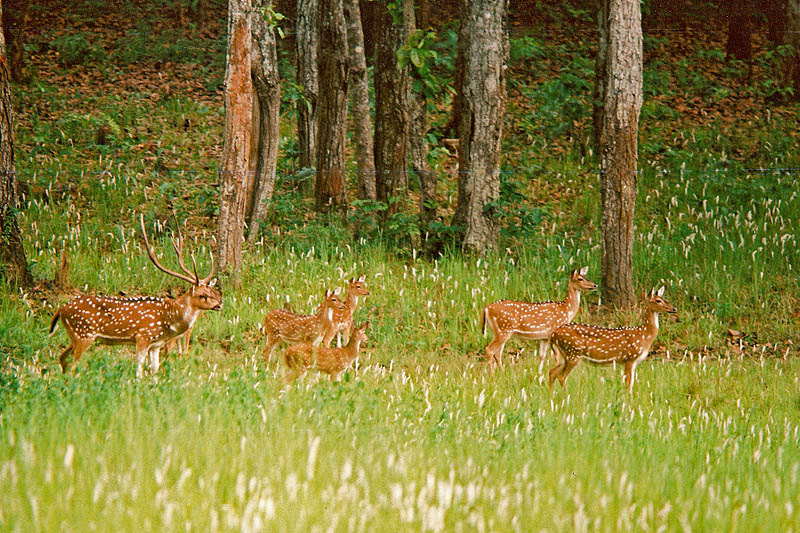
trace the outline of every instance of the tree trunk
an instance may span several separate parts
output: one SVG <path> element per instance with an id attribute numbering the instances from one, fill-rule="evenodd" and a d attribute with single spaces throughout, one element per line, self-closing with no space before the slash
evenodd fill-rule
<path id="1" fill-rule="evenodd" d="M 601 178 L 603 250 L 602 257 L 603 296 L 607 303 L 616 307 L 625 307 L 634 303 L 632 263 L 634 236 L 634 213 L 637 190 L 637 143 L 639 115 L 642 103 L 642 38 L 640 4 L 638 0 L 604 0 L 602 18 L 607 42 L 599 48 L 607 51 L 605 78 L 607 82 L 603 97 L 604 107 L 601 138 Z"/>
<path id="2" fill-rule="evenodd" d="M 272 0 L 254 0 L 254 8 L 251 14 L 252 36 L 252 78 L 255 91 L 255 106 L 257 111 L 258 125 L 253 130 L 257 147 L 257 158 L 255 180 L 250 212 L 248 216 L 249 241 L 254 242 L 259 234 L 259 224 L 266 219 L 267 207 L 273 195 L 279 144 L 280 85 L 275 34 L 273 29 L 269 27 L 261 11 L 270 6 Z"/>
<path id="3" fill-rule="evenodd" d="M 354 128 L 353 135 L 356 146 L 356 156 L 358 172 L 359 198 L 376 200 L 375 169 L 373 155 L 374 150 L 367 70 L 360 10 L 358 0 L 345 0 L 344 7 L 345 18 L 347 22 L 347 31 L 350 61 L 350 79 L 351 101 Z"/>
<path id="4" fill-rule="evenodd" d="M 320 0 L 319 22 L 320 26 L 318 58 L 319 58 L 319 76 L 320 96 L 318 100 L 318 112 L 317 175 L 315 185 L 316 210 L 321 211 L 327 210 L 330 206 L 344 206 L 346 202 L 345 175 L 345 140 L 347 125 L 347 107 L 348 63 L 347 31 L 342 3 L 338 0 Z"/>
<path id="5" fill-rule="evenodd" d="M 468 30 L 464 25 L 460 23 L 458 32 L 456 56 L 454 66 L 453 85 L 456 89 L 452 103 L 451 114 L 447 124 L 444 128 L 445 135 L 452 138 L 458 138 L 460 130 L 460 115 L 463 104 L 462 100 L 463 98 L 460 89 L 462 87 L 464 74 L 464 57 L 466 53 L 465 47 L 469 40 Z M 461 3 L 459 15 L 459 21 L 465 20 L 464 10 L 468 8 L 467 4 L 464 0 L 460 0 Z"/>
<path id="6" fill-rule="evenodd" d="M 777 46 L 784 42 L 785 35 L 788 0 L 761 0 L 756 8 L 763 10 L 765 14 L 767 23 L 767 37 L 771 46 Z"/>
<path id="7" fill-rule="evenodd" d="M 396 196 L 399 189 L 407 187 L 407 172 L 409 121 L 409 79 L 408 68 L 399 68 L 397 58 L 397 52 L 408 40 L 413 13 L 410 0 L 402 0 L 402 12 L 391 13 L 392 3 L 386 1 L 379 3 L 378 21 L 378 40 L 376 44 L 374 72 L 375 98 L 375 150 L 376 188 L 378 200 L 388 203 L 391 197 Z"/>
<path id="8" fill-rule="evenodd" d="M 314 167 L 317 156 L 317 102 L 319 86 L 318 81 L 318 62 L 317 58 L 319 13 L 318 0 L 297 0 L 297 9 L 296 39 L 297 47 L 297 80 L 303 91 L 304 101 L 299 101 L 297 125 L 299 152 L 299 163 L 302 168 Z"/>
<path id="9" fill-rule="evenodd" d="M 595 64 L 595 82 L 593 90 L 593 137 L 595 154 L 599 156 L 602 152 L 603 146 L 603 141 L 602 137 L 604 120 L 605 102 L 605 98 L 607 86 L 607 63 L 608 29 L 606 13 L 608 8 L 606 4 L 607 0 L 603 0 L 598 17 L 599 43 Z"/>
<path id="10" fill-rule="evenodd" d="M 800 0 L 788 0 L 786 12 L 786 30 L 784 34 L 785 44 L 789 45 L 793 47 L 794 53 L 785 58 L 784 69 L 784 87 L 793 87 L 794 99 L 796 100 L 800 99 Z"/>
<path id="11" fill-rule="evenodd" d="M 458 202 L 453 225 L 464 227 L 462 246 L 464 251 L 482 253 L 497 245 L 498 231 L 489 204 L 500 197 L 500 155 L 503 121 L 506 100 L 505 81 L 505 71 L 508 59 L 509 45 L 505 24 L 507 0 L 464 0 L 468 4 L 463 8 L 461 23 L 464 30 L 459 34 L 467 39 L 463 47 L 463 82 L 457 90 L 461 92 L 462 104 L 460 115 L 459 148 L 459 166 L 460 170 Z"/>
<path id="12" fill-rule="evenodd" d="M 218 264 L 221 271 L 232 271 L 234 284 L 238 284 L 238 276 L 241 266 L 248 182 L 254 173 L 252 127 L 254 98 L 251 74 L 252 50 L 250 15 L 251 0 L 228 0 L 228 37 L 224 100 L 225 104 L 224 144 L 221 164 L 220 209 L 218 224 Z"/>
<path id="13" fill-rule="evenodd" d="M 5 38 L 0 30 L 0 275 L 10 282 L 23 287 L 32 286 L 33 280 L 28 268 L 20 231 L 17 223 L 15 211 L 18 206 L 16 183 L 14 142 L 13 135 L 11 95 L 8 70 L 6 61 Z M 3 4 L 0 0 L 0 17 L 2 17 Z"/>
<path id="14" fill-rule="evenodd" d="M 749 61 L 752 56 L 751 45 L 752 23 L 753 8 L 752 4 L 753 0 L 730 0 L 728 4 L 728 19 L 729 23 L 728 34 L 728 38 L 726 46 L 726 53 L 728 58 L 733 57 L 740 60 Z"/>
<path id="15" fill-rule="evenodd" d="M 7 55 L 8 67 L 10 71 L 11 78 L 18 82 L 25 78 L 24 69 L 24 56 L 23 54 L 25 42 L 24 37 L 29 19 L 30 9 L 30 0 L 6 0 L 3 10 L 2 17 L 3 30 L 7 47 Z"/>
<path id="16" fill-rule="evenodd" d="M 436 219 L 437 213 L 437 202 L 436 179 L 427 161 L 428 149 L 426 137 L 428 133 L 427 108 L 427 101 L 425 92 L 423 87 L 420 91 L 411 91 L 409 135 L 410 161 L 412 172 L 418 177 L 420 186 L 420 203 L 419 208 L 422 232 L 426 231 L 430 222 Z M 429 23 L 429 14 L 427 1 L 423 0 L 418 3 L 415 14 L 416 22 L 413 26 L 425 29 Z M 412 69 L 412 75 L 417 71 Z"/>

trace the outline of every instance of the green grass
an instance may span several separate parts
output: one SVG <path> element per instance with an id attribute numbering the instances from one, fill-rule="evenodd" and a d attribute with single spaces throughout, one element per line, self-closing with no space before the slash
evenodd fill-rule
<path id="1" fill-rule="evenodd" d="M 227 371 L 215 370 L 200 359 L 171 361 L 158 380 L 134 380 L 132 362 L 95 357 L 75 376 L 19 374 L 11 404 L 4 407 L 0 437 L 0 482 L 5 496 L 0 522 L 5 530 L 60 529 L 68 515 L 67 530 L 87 530 L 113 523 L 116 529 L 267 530 L 328 529 L 474 530 L 587 529 L 611 531 L 677 529 L 788 530 L 799 527 L 796 510 L 800 502 L 797 393 L 797 361 L 656 361 L 641 365 L 635 395 L 629 396 L 613 371 L 578 367 L 569 383 L 570 391 L 549 393 L 539 382 L 535 365 L 489 376 L 481 365 L 444 360 L 428 366 L 389 369 L 377 363 L 391 357 L 392 349 L 372 343 L 360 369 L 337 383 L 310 379 L 285 388 L 261 365 L 249 359 Z"/>

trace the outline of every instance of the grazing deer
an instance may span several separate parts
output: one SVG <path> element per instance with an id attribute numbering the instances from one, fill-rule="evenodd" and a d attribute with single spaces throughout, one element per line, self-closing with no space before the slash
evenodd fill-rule
<path id="1" fill-rule="evenodd" d="M 362 275 L 361 277 L 348 279 L 348 290 L 347 297 L 345 301 L 346 311 L 334 311 L 332 321 L 332 327 L 329 329 L 322 342 L 322 346 L 329 347 L 334 336 L 337 338 L 337 346 L 342 347 L 342 331 L 345 334 L 344 343 L 348 342 L 353 326 L 353 316 L 360 297 L 370 295 L 364 284 L 366 277 Z"/>
<path id="2" fill-rule="evenodd" d="M 578 312 L 581 290 L 595 290 L 597 285 L 585 277 L 589 266 L 573 270 L 569 277 L 566 297 L 564 301 L 537 302 L 533 303 L 509 300 L 497 301 L 483 308 L 481 320 L 482 331 L 485 337 L 487 324 L 493 332 L 495 338 L 484 348 L 491 371 L 496 365 L 503 368 L 501 357 L 506 342 L 515 335 L 527 340 L 540 340 L 539 354 L 542 365 L 549 351 L 550 336 L 557 328 L 570 322 Z"/>
<path id="3" fill-rule="evenodd" d="M 62 306 L 52 318 L 49 334 L 54 334 L 60 318 L 72 342 L 61 354 L 59 358 L 62 371 L 66 372 L 69 365 L 68 357 L 71 353 L 75 364 L 96 338 L 103 344 L 135 344 L 137 357 L 137 376 L 142 376 L 145 357 L 149 355 L 152 373 L 158 372 L 160 348 L 167 342 L 182 334 L 192 327 L 201 311 L 222 309 L 222 295 L 215 287 L 213 253 L 210 274 L 201 280 L 197 274 L 196 264 L 192 256 L 194 272 L 189 271 L 182 260 L 183 242 L 179 235 L 178 241 L 172 240 L 183 274 L 165 268 L 158 261 L 148 240 L 142 216 L 141 227 L 149 258 L 159 270 L 190 283 L 193 287 L 182 295 L 175 298 L 141 297 L 120 297 L 81 295 Z"/>
<path id="4" fill-rule="evenodd" d="M 640 326 L 631 328 L 608 328 L 579 324 L 568 324 L 557 329 L 552 336 L 552 344 L 558 364 L 549 371 L 549 384 L 551 389 L 556 378 L 565 386 L 565 379 L 582 358 L 594 364 L 624 364 L 624 378 L 628 390 L 632 391 L 636 366 L 647 357 L 658 332 L 659 326 L 658 312 L 676 313 L 676 308 L 663 298 L 664 286 L 657 291 L 650 291 L 647 296 L 647 303 L 643 322 Z"/>
<path id="5" fill-rule="evenodd" d="M 309 343 L 296 344 L 287 348 L 284 354 L 284 360 L 291 373 L 287 375 L 287 382 L 292 381 L 305 374 L 310 367 L 322 372 L 327 373 L 332 381 L 336 380 L 343 371 L 350 367 L 358 356 L 361 345 L 368 340 L 365 332 L 369 324 L 368 322 L 354 329 L 346 346 L 334 348 L 313 345 Z"/>
<path id="6" fill-rule="evenodd" d="M 291 344 L 309 342 L 316 346 L 320 344 L 333 325 L 333 317 L 335 312 L 344 312 L 347 308 L 334 291 L 326 291 L 323 302 L 319 307 L 317 313 L 313 315 L 301 315 L 285 309 L 278 309 L 270 311 L 265 318 L 263 327 L 266 335 L 267 341 L 264 353 L 265 361 L 269 363 L 272 353 L 281 340 Z"/>

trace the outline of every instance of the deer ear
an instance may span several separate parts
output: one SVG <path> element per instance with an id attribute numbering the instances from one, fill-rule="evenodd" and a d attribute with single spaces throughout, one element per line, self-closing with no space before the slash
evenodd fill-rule
<path id="1" fill-rule="evenodd" d="M 588 266 L 584 266 L 580 271 L 581 276 L 582 275 L 586 275 L 588 271 Z"/>
<path id="2" fill-rule="evenodd" d="M 210 287 L 214 287 L 215 286 L 217 282 L 217 278 L 213 278 L 215 279 L 212 279 L 208 286 Z"/>
<path id="3" fill-rule="evenodd" d="M 665 287 L 663 286 L 657 291 L 658 296 L 663 296 L 665 289 Z"/>
<path id="4" fill-rule="evenodd" d="M 359 282 L 364 282 L 365 280 L 365 275 L 361 275 L 358 279 Z"/>

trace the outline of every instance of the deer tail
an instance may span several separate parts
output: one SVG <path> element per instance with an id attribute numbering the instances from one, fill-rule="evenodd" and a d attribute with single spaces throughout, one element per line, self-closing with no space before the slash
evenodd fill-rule
<path id="1" fill-rule="evenodd" d="M 486 323 L 488 319 L 488 306 L 483 308 L 481 316 L 481 322 L 482 334 L 485 338 L 486 336 Z"/>
<path id="2" fill-rule="evenodd" d="M 52 335 L 55 331 L 58 325 L 58 323 L 60 316 L 60 310 L 58 310 L 54 315 L 51 321 L 50 329 L 49 330 L 49 334 Z"/>

